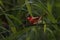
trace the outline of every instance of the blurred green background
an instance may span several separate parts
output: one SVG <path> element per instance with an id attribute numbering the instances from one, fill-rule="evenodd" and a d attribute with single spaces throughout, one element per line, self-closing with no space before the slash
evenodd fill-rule
<path id="1" fill-rule="evenodd" d="M 0 0 L 0 40 L 60 40 L 60 0 Z M 37 17 L 35 16 L 42 16 L 43 17 L 41 21 L 43 22 L 40 23 L 35 25 L 31 25 L 26 18 L 29 16 L 28 15 Z"/>

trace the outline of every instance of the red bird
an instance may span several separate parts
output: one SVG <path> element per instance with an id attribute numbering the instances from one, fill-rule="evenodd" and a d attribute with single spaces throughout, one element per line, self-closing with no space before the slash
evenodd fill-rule
<path id="1" fill-rule="evenodd" d="M 31 16 L 26 19 L 32 24 L 37 24 L 39 20 L 41 20 L 42 17 L 33 17 Z"/>

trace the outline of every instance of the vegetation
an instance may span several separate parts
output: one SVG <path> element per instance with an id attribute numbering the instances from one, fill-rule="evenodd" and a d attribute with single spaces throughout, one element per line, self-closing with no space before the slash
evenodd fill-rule
<path id="1" fill-rule="evenodd" d="M 60 0 L 0 0 L 0 40 L 60 40 Z M 38 21 L 41 23 L 33 24 L 31 26 L 31 22 L 30 24 L 27 19 L 28 15 L 32 16 L 33 17 L 41 16 L 40 17 L 42 16 L 42 19 Z"/>

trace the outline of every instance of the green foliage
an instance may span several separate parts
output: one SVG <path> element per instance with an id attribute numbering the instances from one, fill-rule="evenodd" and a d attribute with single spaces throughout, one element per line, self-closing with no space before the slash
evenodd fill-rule
<path id="1" fill-rule="evenodd" d="M 0 0 L 0 40 L 60 40 L 59 36 L 60 38 L 60 23 L 59 25 L 60 21 L 60 1 L 58 0 Z M 42 16 L 42 23 L 34 25 L 32 25 L 28 22 L 26 18 L 27 18 L 28 15 L 33 16 Z M 5 28 L 5 26 L 9 26 L 10 29 L 9 30 Z M 9 36 L 7 33 L 7 35 L 4 33 L 8 32 L 9 32 Z M 6 23 L 4 26 L 4 21 Z M 3 33 L 4 34 L 6 35 L 4 37 Z"/>

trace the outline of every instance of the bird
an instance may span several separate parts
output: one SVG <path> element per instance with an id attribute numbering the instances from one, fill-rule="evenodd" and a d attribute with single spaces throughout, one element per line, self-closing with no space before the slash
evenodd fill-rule
<path id="1" fill-rule="evenodd" d="M 27 19 L 28 20 L 30 24 L 37 24 L 42 18 L 42 16 L 32 17 L 34 16 L 31 16 L 27 17 Z"/>

